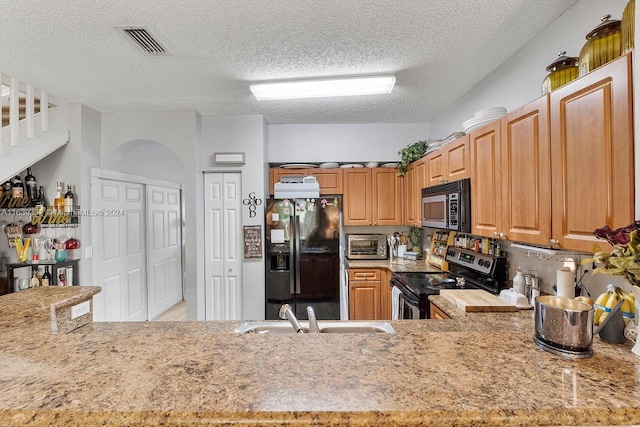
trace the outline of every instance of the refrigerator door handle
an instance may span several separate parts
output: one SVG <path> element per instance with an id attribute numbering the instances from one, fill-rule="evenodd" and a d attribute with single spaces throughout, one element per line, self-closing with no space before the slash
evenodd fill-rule
<path id="1" fill-rule="evenodd" d="M 296 212 L 293 217 L 295 218 L 294 223 L 295 230 L 293 234 L 295 237 L 295 245 L 294 249 L 295 255 L 295 294 L 300 294 L 300 250 L 300 220 L 299 216 Z"/>

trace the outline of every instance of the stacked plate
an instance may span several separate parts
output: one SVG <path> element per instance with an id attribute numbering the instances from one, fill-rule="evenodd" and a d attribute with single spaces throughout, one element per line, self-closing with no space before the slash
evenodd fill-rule
<path id="1" fill-rule="evenodd" d="M 507 112 L 506 108 L 502 107 L 493 107 L 491 108 L 487 108 L 479 111 L 474 114 L 474 117 L 464 122 L 463 123 L 464 132 L 468 134 L 468 133 L 498 119 L 506 114 Z"/>

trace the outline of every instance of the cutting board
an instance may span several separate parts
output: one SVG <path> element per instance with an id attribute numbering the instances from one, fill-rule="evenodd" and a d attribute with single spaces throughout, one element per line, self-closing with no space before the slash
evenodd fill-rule
<path id="1" fill-rule="evenodd" d="M 457 307 L 466 312 L 516 312 L 516 306 L 511 304 L 492 294 L 484 290 L 470 289 L 460 289 L 456 290 L 441 290 L 440 295 L 455 304 Z"/>

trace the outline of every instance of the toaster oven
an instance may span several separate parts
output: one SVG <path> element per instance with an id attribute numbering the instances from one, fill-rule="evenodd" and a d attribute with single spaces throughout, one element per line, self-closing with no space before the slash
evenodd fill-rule
<path id="1" fill-rule="evenodd" d="M 386 235 L 380 234 L 347 234 L 347 258 L 355 260 L 361 259 L 372 260 L 383 260 L 388 258 L 388 248 Z"/>

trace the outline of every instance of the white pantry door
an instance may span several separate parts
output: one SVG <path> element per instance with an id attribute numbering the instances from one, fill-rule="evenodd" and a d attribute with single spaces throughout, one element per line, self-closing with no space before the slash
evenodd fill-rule
<path id="1" fill-rule="evenodd" d="M 242 236 L 242 228 L 241 173 L 206 173 L 204 177 L 205 207 L 205 320 L 242 320 L 242 259 L 244 252 Z"/>
<path id="2" fill-rule="evenodd" d="M 98 179 L 93 191 L 97 191 L 97 205 L 94 204 L 96 211 L 104 215 L 97 217 L 92 226 L 97 227 L 94 233 L 95 258 L 99 261 L 94 264 L 99 286 L 102 286 L 102 291 L 94 297 L 94 319 L 98 321 L 143 321 L 148 320 L 145 242 L 144 185 L 104 179 Z M 113 215 L 122 211 L 124 215 Z"/>
<path id="3" fill-rule="evenodd" d="M 153 319 L 182 300 L 182 296 L 181 222 L 181 216 L 180 193 L 179 189 L 148 185 L 146 189 L 147 201 L 147 251 L 148 265 L 149 319 Z"/>

